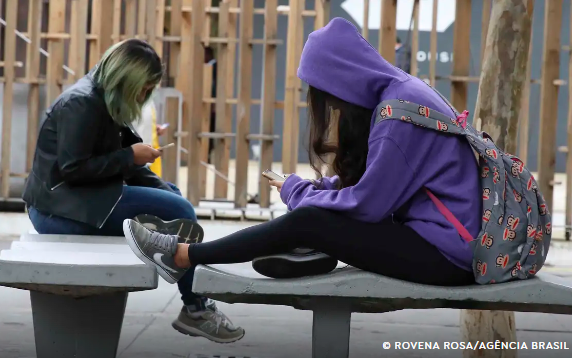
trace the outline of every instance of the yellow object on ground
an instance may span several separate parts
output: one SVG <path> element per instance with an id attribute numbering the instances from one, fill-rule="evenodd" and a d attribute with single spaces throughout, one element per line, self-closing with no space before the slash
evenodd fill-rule
<path id="1" fill-rule="evenodd" d="M 156 110 L 154 105 L 151 106 L 152 129 L 152 146 L 156 149 L 160 147 L 159 140 L 157 133 Z M 161 156 L 155 160 L 155 162 L 150 165 L 150 170 L 160 177 L 162 176 L 162 165 Z"/>

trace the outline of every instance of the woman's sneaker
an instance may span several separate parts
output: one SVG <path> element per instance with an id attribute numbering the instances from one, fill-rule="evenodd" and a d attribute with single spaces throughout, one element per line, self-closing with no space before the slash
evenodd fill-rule
<path id="1" fill-rule="evenodd" d="M 240 340 L 245 334 L 245 330 L 240 327 L 235 327 L 229 319 L 213 304 L 208 306 L 205 310 L 193 312 L 190 312 L 184 305 L 177 319 L 172 322 L 172 327 L 181 333 L 192 336 L 201 336 L 218 343 L 230 343 Z"/>
<path id="2" fill-rule="evenodd" d="M 287 278 L 296 278 L 324 274 L 334 271 L 339 261 L 325 254 L 312 249 L 304 248 L 298 248 L 288 253 L 268 256 L 257 258 L 253 260 L 252 265 L 255 271 L 262 275 L 272 278 L 280 279 Z"/>
<path id="3" fill-rule="evenodd" d="M 201 243 L 203 240 L 204 232 L 201 226 L 195 221 L 188 219 L 178 219 L 170 221 L 164 221 L 156 216 L 148 214 L 140 214 L 135 217 L 134 220 L 150 230 L 169 235 L 175 235 L 179 237 L 179 243 L 185 244 L 196 243 Z"/>
<path id="4" fill-rule="evenodd" d="M 177 250 L 178 242 L 178 237 L 173 235 L 167 235 L 151 231 L 140 224 L 133 220 L 126 219 L 123 223 L 123 230 L 128 244 L 137 257 L 150 266 L 156 267 L 158 274 L 168 282 L 172 284 L 180 280 L 187 270 L 177 266 L 174 261 L 174 256 Z"/>

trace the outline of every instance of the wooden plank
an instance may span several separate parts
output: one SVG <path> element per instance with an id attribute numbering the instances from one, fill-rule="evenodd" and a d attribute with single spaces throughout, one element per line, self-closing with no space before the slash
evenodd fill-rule
<path id="1" fill-rule="evenodd" d="M 316 30 L 325 26 L 329 22 L 331 5 L 330 0 L 315 0 L 315 9 L 316 13 L 314 30 Z"/>
<path id="2" fill-rule="evenodd" d="M 88 10 L 88 0 L 76 0 L 72 2 L 72 7 L 70 33 L 71 37 L 70 42 L 70 48 L 69 53 L 70 63 L 69 67 L 74 71 L 74 80 L 77 80 L 85 75 L 86 71 L 86 57 Z"/>
<path id="3" fill-rule="evenodd" d="M 486 44 L 491 12 L 492 0 L 482 0 L 483 2 L 482 12 L 481 27 L 481 51 L 480 56 L 481 70 L 483 67 L 483 63 L 485 48 Z"/>
<path id="4" fill-rule="evenodd" d="M 528 77 L 526 73 L 532 26 L 533 0 L 496 0 L 493 6 L 488 37 L 491 41 L 486 45 L 485 57 L 497 59 L 496 61 L 486 61 L 482 71 L 475 114 L 475 118 L 482 122 L 482 130 L 488 133 L 499 148 L 509 153 L 514 153 L 516 149 L 518 120 L 521 109 L 522 89 Z M 474 345 L 478 342 L 490 342 L 494 341 L 507 342 L 516 341 L 516 329 L 514 312 L 461 310 L 461 327 L 462 341 L 469 342 Z M 494 358 L 516 358 L 517 350 L 496 350 L 476 349 L 463 351 L 463 358 L 487 357 Z"/>
<path id="5" fill-rule="evenodd" d="M 217 75 L 216 90 L 215 113 L 215 129 L 217 133 L 231 132 L 231 128 L 226 127 L 227 111 L 228 107 L 226 103 L 227 93 L 227 85 L 229 66 L 227 66 L 229 59 L 229 44 L 222 43 L 218 45 L 217 58 Z M 222 162 L 226 159 L 225 152 L 230 152 L 232 142 L 231 138 L 222 138 L 214 141 L 214 149 L 212 162 L 219 173 L 223 166 Z M 224 0 L 219 3 L 218 34 L 219 37 L 229 37 L 229 13 L 230 1 Z M 227 198 L 228 185 L 225 179 L 216 174 L 214 185 L 214 198 Z M 226 166 L 227 172 L 221 173 L 228 177 L 228 162 Z"/>
<path id="6" fill-rule="evenodd" d="M 63 69 L 62 67 L 64 63 L 64 40 L 60 39 L 48 39 L 47 51 L 50 55 L 47 61 L 47 69 L 46 78 L 47 82 L 46 91 L 48 106 L 59 96 L 62 90 Z M 49 16 L 48 31 L 51 33 L 65 33 L 65 22 L 66 0 L 54 0 L 50 2 L 49 9 Z"/>
<path id="7" fill-rule="evenodd" d="M 165 123 L 168 123 L 169 125 L 165 134 L 168 142 L 176 142 L 177 138 L 174 136 L 178 129 L 179 107 L 179 97 L 167 97 L 165 103 Z M 163 167 L 162 172 L 163 179 L 168 182 L 177 183 L 177 170 L 178 172 L 177 154 L 175 150 L 166 150 L 162 157 L 162 163 Z"/>
<path id="8" fill-rule="evenodd" d="M 112 37 L 113 26 L 109 26 L 109 14 L 111 14 L 113 10 L 113 0 L 93 0 L 92 5 L 92 11 L 91 34 L 96 35 L 96 39 L 90 42 L 90 47 L 89 68 L 93 68 L 97 64 L 104 53 L 112 44 L 111 35 Z"/>
<path id="9" fill-rule="evenodd" d="M 439 4 L 438 0 L 433 0 L 432 17 L 432 28 L 430 36 L 430 57 L 429 78 L 431 86 L 436 86 L 436 71 L 437 49 L 437 26 L 438 4 Z"/>
<path id="10" fill-rule="evenodd" d="M 115 43 L 120 42 L 121 40 L 121 15 L 122 0 L 114 0 L 113 9 L 113 17 L 112 42 Z"/>
<path id="11" fill-rule="evenodd" d="M 228 52 L 226 61 L 218 60 L 218 65 L 227 67 L 226 73 L 225 86 L 226 98 L 225 102 L 226 104 L 225 115 L 222 126 L 222 132 L 227 133 L 232 131 L 232 122 L 233 118 L 232 107 L 232 103 L 228 99 L 234 99 L 234 82 L 235 66 L 237 46 L 237 42 L 231 41 L 228 44 Z M 217 170 L 227 178 L 229 175 L 230 153 L 232 142 L 229 138 L 224 138 L 224 149 Z M 231 40 L 237 40 L 237 32 L 238 14 L 229 12 L 228 19 L 227 38 Z M 228 186 L 225 180 L 216 175 L 215 180 L 215 197 L 228 198 Z M 238 0 L 229 0 L 229 8 L 238 7 Z M 219 87 L 217 84 L 217 100 L 219 96 L 218 91 Z M 217 80 L 221 77 L 217 73 Z M 224 181 L 224 185 L 219 182 Z M 237 101 L 233 103 L 239 103 Z M 218 116 L 217 121 L 218 124 Z"/>
<path id="12" fill-rule="evenodd" d="M 163 37 L 165 28 L 165 6 L 166 0 L 155 0 L 157 4 L 156 16 L 155 25 L 155 34 L 156 38 L 154 43 L 154 47 L 157 53 L 162 60 L 163 58 L 163 47 L 164 45 L 161 39 Z"/>
<path id="13" fill-rule="evenodd" d="M 367 40 L 368 40 L 369 32 L 369 12 L 370 4 L 369 0 L 364 0 L 364 6 L 363 21 L 362 36 Z"/>
<path id="14" fill-rule="evenodd" d="M 274 105 L 276 94 L 276 63 L 277 59 L 276 46 L 267 45 L 264 47 L 263 78 L 261 116 L 261 134 L 272 135 L 275 110 Z M 266 0 L 266 9 L 264 31 L 264 38 L 271 40 L 277 38 L 277 23 L 278 19 L 277 6 L 277 0 Z M 260 170 L 271 169 L 273 160 L 273 141 L 261 141 Z M 259 180 L 259 201 L 260 207 L 266 208 L 270 207 L 270 187 L 267 180 Z M 316 11 L 321 14 L 320 18 L 316 17 L 316 25 L 319 21 L 324 22 L 323 12 L 318 10 L 320 3 L 316 3 Z"/>
<path id="15" fill-rule="evenodd" d="M 236 208 L 246 207 L 247 201 L 247 196 L 249 149 L 249 140 L 246 138 L 250 131 L 251 96 L 252 78 L 252 47 L 249 42 L 253 35 L 253 16 L 254 2 L 242 0 L 240 4 L 241 15 L 239 33 L 239 67 L 238 90 L 237 121 L 236 152 L 236 167 L 234 204 Z"/>
<path id="16" fill-rule="evenodd" d="M 567 150 L 568 148 L 566 163 L 566 196 L 565 219 L 565 225 L 569 226 L 572 225 L 572 24 L 570 30 L 571 37 L 569 38 L 571 46 L 569 46 L 569 63 L 568 70 L 569 78 L 568 85 L 569 83 L 568 93 L 569 97 L 568 104 L 567 142 Z M 566 240 L 570 240 L 569 234 L 570 230 L 567 227 L 565 236 Z M 572 19 L 572 5 L 569 11 L 571 11 L 569 19 Z"/>
<path id="17" fill-rule="evenodd" d="M 146 16 L 145 20 L 146 32 L 147 37 L 146 38 L 147 42 L 152 46 L 156 46 L 156 23 L 157 1 L 155 0 L 145 0 L 146 5 L 145 10 L 146 8 Z M 156 53 L 157 51 L 156 47 L 155 49 Z"/>
<path id="18" fill-rule="evenodd" d="M 213 68 L 204 62 L 203 67 L 203 90 L 202 119 L 201 132 L 210 132 L 210 127 L 211 113 L 213 106 L 213 104 L 204 100 L 204 98 L 212 99 L 213 73 Z M 200 153 L 201 161 L 205 163 L 209 163 L 209 154 L 210 138 L 201 137 L 200 142 Z M 207 169 L 204 165 L 200 165 L 200 194 L 201 198 L 206 198 L 207 180 Z M 205 12 L 203 26 L 203 37 L 209 38 L 211 29 L 210 24 L 210 15 Z M 208 41 L 202 45 L 208 48 Z M 203 53 L 203 63 L 204 61 L 204 51 Z"/>
<path id="19" fill-rule="evenodd" d="M 529 146 L 529 123 L 530 101 L 531 70 L 533 42 L 533 33 L 531 33 L 530 39 L 528 59 L 526 70 L 527 79 L 523 86 L 521 104 L 522 108 L 519 114 L 519 142 L 518 157 L 525 163 L 527 163 Z M 569 80 L 569 86 L 572 85 Z"/>
<path id="20" fill-rule="evenodd" d="M 125 9 L 125 36 L 128 38 L 132 38 L 135 36 L 136 30 L 137 5 L 137 0 L 126 0 Z M 175 1 L 177 0 L 172 0 Z"/>
<path id="21" fill-rule="evenodd" d="M 560 37 L 562 22 L 562 0 L 551 0 L 545 2 L 544 45 L 542 61 L 541 78 L 540 111 L 539 139 L 538 154 L 538 183 L 540 192 L 543 193 L 549 211 L 552 211 L 553 195 L 553 187 L 551 184 L 554 178 L 556 156 L 556 141 L 558 102 L 558 86 L 554 85 L 553 81 L 559 78 L 560 62 Z"/>
<path id="22" fill-rule="evenodd" d="M 290 0 L 290 10 L 288 20 L 286 63 L 285 94 L 284 105 L 282 163 L 282 169 L 284 173 L 288 174 L 296 172 L 297 159 L 298 155 L 298 135 L 299 131 L 298 110 L 297 102 L 299 101 L 297 70 L 299 61 L 297 50 L 298 42 L 301 36 L 302 26 L 302 21 L 301 13 L 304 7 L 304 0 Z"/>
<path id="23" fill-rule="evenodd" d="M 205 7 L 206 14 L 216 14 L 220 12 L 220 10 L 218 7 L 209 6 Z M 278 11 L 278 15 L 288 15 L 290 11 L 289 6 L 279 6 Z M 305 10 L 302 12 L 302 16 L 307 17 L 311 17 L 313 18 L 317 16 L 316 10 Z M 236 6 L 234 6 L 229 9 L 230 14 L 239 14 L 241 9 Z M 252 14 L 263 15 L 265 10 L 264 8 L 255 8 Z M 192 6 L 186 5 L 183 8 L 183 12 L 192 13 Z M 166 13 L 171 11 L 171 6 L 166 6 L 165 9 Z"/>
<path id="24" fill-rule="evenodd" d="M 187 138 L 187 167 L 188 171 L 187 194 L 189 200 L 193 205 L 197 206 L 200 199 L 200 140 L 197 134 L 201 132 L 202 123 L 201 118 L 203 109 L 202 107 L 203 103 L 202 99 L 204 50 L 201 41 L 203 31 L 204 11 L 194 11 L 183 15 L 182 29 L 181 62 L 179 69 L 188 73 L 183 83 L 184 108 L 184 120 L 188 122 L 189 134 Z M 204 9 L 204 0 L 192 0 L 192 6 L 196 9 Z"/>
<path id="25" fill-rule="evenodd" d="M 138 8 L 137 15 L 137 24 L 136 37 L 139 39 L 145 40 L 146 38 L 146 33 L 145 29 L 146 25 L 147 9 L 147 4 L 146 0 L 139 0 L 137 10 Z"/>
<path id="26" fill-rule="evenodd" d="M 14 65 L 16 53 L 16 38 L 15 34 L 16 29 L 17 9 L 18 0 L 7 0 L 5 16 L 8 20 L 6 24 L 4 35 L 4 60 L 5 64 L 4 71 L 4 86 L 3 97 L 2 120 L 2 137 L 1 170 L 1 186 L 0 197 L 5 200 L 9 198 L 10 180 L 11 144 L 12 118 L 12 107 L 14 95 L 14 89 L 15 69 Z"/>
<path id="27" fill-rule="evenodd" d="M 417 55 L 419 48 L 419 17 L 420 11 L 419 0 L 415 0 L 413 10 L 413 23 L 412 38 L 411 47 L 410 74 L 417 77 L 418 72 L 418 68 Z"/>
<path id="28" fill-rule="evenodd" d="M 101 1 L 101 10 L 103 15 L 101 18 L 102 23 L 100 29 L 100 36 L 99 40 L 100 52 L 100 58 L 104 54 L 107 49 L 112 46 L 113 42 L 111 37 L 113 28 L 112 26 L 109 26 L 109 20 L 106 16 L 107 14 L 111 14 L 113 10 L 113 0 L 98 0 Z"/>
<path id="29" fill-rule="evenodd" d="M 379 42 L 379 46 L 378 46 L 380 54 L 389 62 L 393 64 L 395 63 L 395 54 L 396 32 L 397 0 L 383 0 L 381 7 L 381 18 Z"/>
<path id="30" fill-rule="evenodd" d="M 169 35 L 174 36 L 181 36 L 182 7 L 182 0 L 171 0 L 172 8 L 170 15 L 170 22 Z M 175 86 L 177 86 L 177 78 L 178 80 L 177 72 L 179 68 L 180 48 L 180 43 L 170 43 L 169 48 L 169 76 L 175 79 Z"/>
<path id="31" fill-rule="evenodd" d="M 203 64 L 203 89 L 202 98 L 211 98 L 212 84 L 213 78 L 211 65 Z M 210 117 L 212 104 L 202 100 L 201 128 L 201 132 L 210 132 Z M 209 163 L 209 138 L 200 138 L 200 160 L 205 163 Z M 200 194 L 201 198 L 206 198 L 207 176 L 207 169 L 204 165 L 200 165 Z"/>
<path id="32" fill-rule="evenodd" d="M 74 71 L 74 75 L 68 74 L 66 78 L 73 81 L 78 80 L 75 73 L 75 69 L 77 66 L 76 62 L 77 60 L 76 55 L 78 46 L 76 32 L 79 27 L 78 10 L 78 1 L 71 1 L 70 29 L 69 31 L 70 39 L 68 53 L 68 67 Z M 42 35 L 40 31 L 40 36 Z"/>
<path id="33" fill-rule="evenodd" d="M 471 5 L 471 0 L 456 0 L 456 14 L 454 26 L 453 55 L 454 59 L 452 69 L 452 76 L 470 76 L 470 39 Z M 451 82 L 451 103 L 458 111 L 462 111 L 467 108 L 468 87 L 468 83 L 455 80 Z"/>
<path id="34" fill-rule="evenodd" d="M 39 53 L 42 12 L 42 0 L 29 0 L 28 17 L 28 30 L 30 42 L 27 46 L 26 61 L 26 79 L 38 79 L 40 72 L 40 51 Z M 30 172 L 32 167 L 36 144 L 40 112 L 39 84 L 30 84 L 29 88 L 27 104 L 28 107 L 27 120 L 26 171 Z"/>
<path id="35" fill-rule="evenodd" d="M 211 28 L 211 13 L 206 13 L 204 22 L 203 26 L 204 36 L 203 45 L 206 47 L 210 46 L 210 41 L 209 37 Z"/>

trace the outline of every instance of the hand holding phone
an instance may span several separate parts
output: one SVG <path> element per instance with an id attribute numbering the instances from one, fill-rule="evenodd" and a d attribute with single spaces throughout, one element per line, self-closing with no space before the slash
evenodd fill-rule
<path id="1" fill-rule="evenodd" d="M 270 180 L 272 180 L 282 182 L 286 180 L 286 178 L 285 177 L 274 172 L 269 169 L 266 169 L 261 175 Z"/>
<path id="2" fill-rule="evenodd" d="M 169 123 L 164 123 L 166 124 L 157 125 L 156 127 L 156 131 L 158 136 L 161 136 L 166 133 L 167 128 L 169 125 Z"/>

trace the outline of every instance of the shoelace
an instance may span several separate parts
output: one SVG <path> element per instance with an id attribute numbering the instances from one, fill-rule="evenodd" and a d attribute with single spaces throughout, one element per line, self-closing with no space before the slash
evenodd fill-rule
<path id="1" fill-rule="evenodd" d="M 221 326 L 228 328 L 228 326 L 230 322 L 226 316 L 221 312 L 219 311 L 217 307 L 216 307 L 208 309 L 210 310 L 212 315 L 214 315 L 215 319 L 216 327 L 216 333 L 218 333 Z"/>
<path id="2" fill-rule="evenodd" d="M 150 242 L 156 248 L 169 253 L 175 253 L 178 241 L 176 237 L 172 235 L 161 234 L 161 233 L 151 231 Z"/>

